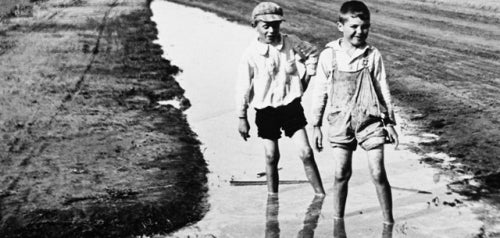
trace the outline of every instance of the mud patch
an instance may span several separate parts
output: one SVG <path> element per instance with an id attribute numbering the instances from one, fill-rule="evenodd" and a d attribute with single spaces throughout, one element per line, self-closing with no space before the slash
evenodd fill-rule
<path id="1" fill-rule="evenodd" d="M 448 188 L 452 191 L 468 197 L 472 199 L 478 199 L 482 198 L 486 199 L 491 198 L 496 198 L 498 193 L 500 193 L 500 173 L 491 173 L 493 174 L 478 175 L 471 178 L 468 178 L 453 182 L 448 184 Z"/>

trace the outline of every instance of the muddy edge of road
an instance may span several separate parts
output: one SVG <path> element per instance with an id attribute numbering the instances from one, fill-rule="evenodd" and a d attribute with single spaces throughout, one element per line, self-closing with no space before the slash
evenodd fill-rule
<path id="1" fill-rule="evenodd" d="M 206 209 L 206 164 L 200 151 L 199 142 L 187 123 L 183 110 L 189 107 L 189 101 L 183 97 L 183 91 L 173 77 L 181 70 L 162 57 L 162 48 L 153 42 L 157 37 L 157 28 L 151 20 L 150 0 L 135 1 L 125 0 L 39 0 L 16 4 L 9 10 L 2 9 L 0 25 L 0 131 L 0 237 L 128 237 L 136 235 L 165 233 L 201 219 Z M 157 100 L 178 100 L 181 108 L 157 105 Z M 0 7 L 8 7 L 8 0 Z"/>

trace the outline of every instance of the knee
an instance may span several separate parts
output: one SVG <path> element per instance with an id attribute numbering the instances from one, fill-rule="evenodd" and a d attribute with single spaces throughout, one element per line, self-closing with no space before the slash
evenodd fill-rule
<path id="1" fill-rule="evenodd" d="M 372 179 L 375 184 L 384 184 L 388 182 L 386 174 L 384 170 L 373 170 L 371 173 L 371 175 Z"/>
<path id="2" fill-rule="evenodd" d="M 335 172 L 335 177 L 334 175 L 335 182 L 347 182 L 350 178 L 352 174 L 352 171 L 347 169 L 341 171 Z"/>
<path id="3" fill-rule="evenodd" d="M 311 162 L 313 159 L 313 152 L 311 147 L 307 146 L 300 149 L 299 155 L 301 160 L 306 163 L 307 162 Z"/>
<path id="4" fill-rule="evenodd" d="M 265 154 L 266 160 L 266 164 L 276 166 L 278 164 L 279 158 L 280 156 L 278 152 L 270 152 Z"/>

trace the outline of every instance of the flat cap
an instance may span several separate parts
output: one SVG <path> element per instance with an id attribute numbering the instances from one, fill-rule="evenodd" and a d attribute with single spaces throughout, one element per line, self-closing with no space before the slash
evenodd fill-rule
<path id="1" fill-rule="evenodd" d="M 252 22 L 259 21 L 269 22 L 276 21 L 282 21 L 284 20 L 283 15 L 283 11 L 281 7 L 277 4 L 272 2 L 261 2 L 253 9 L 252 14 Z"/>

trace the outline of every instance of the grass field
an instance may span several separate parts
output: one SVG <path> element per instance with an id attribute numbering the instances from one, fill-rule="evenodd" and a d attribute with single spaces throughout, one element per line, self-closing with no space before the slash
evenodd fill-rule
<path id="1" fill-rule="evenodd" d="M 31 4 L 29 0 L 3 0 L 1 1 L 0 2 L 0 18 L 13 12 L 13 11 L 16 7 L 17 6 L 23 6 Z"/>

